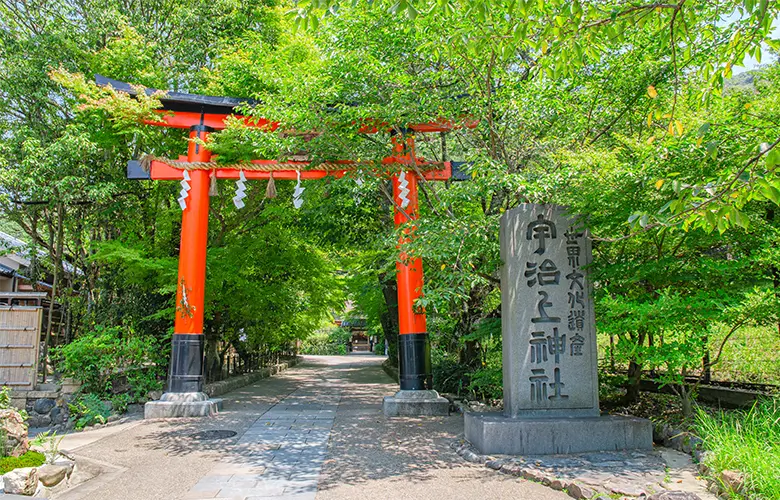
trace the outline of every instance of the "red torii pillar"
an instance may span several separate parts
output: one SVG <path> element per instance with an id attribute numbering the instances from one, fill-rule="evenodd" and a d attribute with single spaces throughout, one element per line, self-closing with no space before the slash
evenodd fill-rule
<path id="1" fill-rule="evenodd" d="M 430 346 L 425 311 L 415 307 L 414 303 L 423 293 L 423 267 L 421 258 L 408 255 L 403 247 L 414 238 L 415 227 L 414 222 L 418 217 L 418 176 L 412 169 L 393 176 L 394 220 L 396 228 L 403 228 L 398 242 L 399 256 L 396 263 L 399 331 L 398 342 L 398 355 L 400 391 L 393 396 L 384 398 L 383 411 L 386 416 L 449 415 L 449 401 L 433 390 Z M 403 165 L 416 165 L 417 161 L 415 150 L 414 135 L 402 137 L 395 135 L 393 141 L 395 158 Z"/>
<path id="2" fill-rule="evenodd" d="M 181 237 L 177 284 L 176 309 L 169 376 L 168 393 L 194 393 L 201 394 L 203 390 L 203 376 L 204 342 L 203 332 L 207 244 L 208 238 L 209 199 L 210 174 L 208 170 L 193 170 L 189 172 L 191 180 L 185 208 L 182 213 Z M 195 125 L 190 128 L 187 162 L 208 162 L 211 158 L 211 152 L 193 139 L 205 140 L 213 129 L 204 125 Z"/>

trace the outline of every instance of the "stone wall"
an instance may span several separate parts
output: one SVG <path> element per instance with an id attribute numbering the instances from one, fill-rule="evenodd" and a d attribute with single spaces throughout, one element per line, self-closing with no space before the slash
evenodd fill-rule
<path id="1" fill-rule="evenodd" d="M 67 402 L 71 394 L 66 394 L 59 390 L 35 390 L 33 391 L 13 391 L 11 399 L 12 405 L 18 409 L 27 411 L 28 416 L 27 423 L 29 427 L 33 428 L 42 427 L 55 427 L 66 422 L 68 418 L 68 407 Z"/>

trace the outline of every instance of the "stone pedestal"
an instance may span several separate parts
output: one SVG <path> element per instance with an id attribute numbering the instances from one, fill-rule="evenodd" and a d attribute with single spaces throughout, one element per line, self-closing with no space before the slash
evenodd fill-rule
<path id="1" fill-rule="evenodd" d="M 207 395 L 201 392 L 173 393 L 168 392 L 163 394 L 162 398 L 158 401 L 153 401 L 147 402 L 144 406 L 144 419 L 163 418 L 188 417 L 203 417 L 216 415 L 222 408 L 223 399 L 209 399 Z"/>
<path id="2" fill-rule="evenodd" d="M 401 416 L 445 416 L 449 415 L 449 402 L 446 398 L 442 397 L 434 390 L 400 390 L 393 396 L 388 396 L 384 398 L 383 405 L 383 414 L 388 417 Z"/>
<path id="3" fill-rule="evenodd" d="M 609 451 L 629 449 L 652 450 L 652 424 L 649 420 L 637 418 L 613 416 L 560 418 L 512 418 L 500 413 L 467 413 L 465 417 L 465 438 L 483 454 L 532 455 L 577 453 L 599 451 Z"/>

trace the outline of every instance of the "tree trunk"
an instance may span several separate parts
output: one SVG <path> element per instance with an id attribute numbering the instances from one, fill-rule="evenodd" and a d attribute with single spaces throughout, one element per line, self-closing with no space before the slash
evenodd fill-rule
<path id="1" fill-rule="evenodd" d="M 634 360 L 630 360 L 628 368 L 628 379 L 626 385 L 625 403 L 635 403 L 639 398 L 641 377 L 642 373 L 642 365 Z"/>
<path id="2" fill-rule="evenodd" d="M 643 362 L 641 358 L 637 354 L 633 354 L 629 361 L 628 372 L 627 374 L 628 378 L 625 388 L 626 388 L 626 394 L 624 400 L 624 404 L 630 404 L 638 401 L 640 392 L 640 386 L 642 374 Z M 643 346 L 646 337 L 646 333 L 642 331 L 638 331 L 636 337 L 631 337 L 636 339 L 637 348 Z"/>
<path id="3" fill-rule="evenodd" d="M 616 373 L 616 368 L 614 352 L 614 346 L 615 344 L 614 339 L 614 335 L 610 333 L 609 338 L 609 356 L 610 370 L 612 374 Z"/>
<path id="4" fill-rule="evenodd" d="M 395 278 L 391 278 L 384 274 L 381 274 L 379 279 L 387 310 L 386 314 L 382 315 L 381 320 L 383 331 L 389 345 L 389 350 L 388 355 L 391 364 L 398 365 L 397 352 L 397 346 L 399 330 L 398 308 L 397 297 L 397 283 Z"/>
<path id="5" fill-rule="evenodd" d="M 687 418 L 693 414 L 692 401 L 692 392 L 684 382 L 680 387 L 680 395 L 683 415 Z"/>
<path id="6" fill-rule="evenodd" d="M 219 357 L 217 335 L 209 335 L 207 334 L 205 339 L 206 343 L 205 348 L 204 372 L 206 380 L 210 382 L 216 381 L 221 378 L 221 364 Z"/>

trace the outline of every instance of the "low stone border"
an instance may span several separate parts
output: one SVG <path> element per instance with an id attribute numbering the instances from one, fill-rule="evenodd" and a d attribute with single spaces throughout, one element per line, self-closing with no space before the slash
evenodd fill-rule
<path id="1" fill-rule="evenodd" d="M 67 488 L 76 466 L 76 461 L 62 456 L 50 464 L 46 464 L 36 467 L 19 468 L 11 471 L 2 476 L 3 495 L 17 495 L 30 496 L 34 495 L 41 498 L 49 498 L 51 494 Z"/>
<path id="2" fill-rule="evenodd" d="M 205 384 L 204 391 L 209 397 L 214 397 L 222 395 L 253 383 L 264 378 L 267 378 L 295 366 L 301 361 L 301 357 L 295 357 L 294 359 L 274 365 L 264 367 L 254 372 L 229 378 L 221 381 Z"/>
<path id="3" fill-rule="evenodd" d="M 505 457 L 499 458 L 480 454 L 466 439 L 458 439 L 450 444 L 451 448 L 466 461 L 482 465 L 499 472 L 539 483 L 552 489 L 565 492 L 574 499 L 598 500 L 610 500 L 617 495 L 624 497 L 640 497 L 647 500 L 702 500 L 696 493 L 668 490 L 659 483 L 637 485 L 625 480 L 613 481 L 615 474 L 603 472 L 617 466 L 623 474 L 628 466 L 637 469 L 640 478 L 644 478 L 641 474 L 647 474 L 647 479 L 664 480 L 664 466 L 655 452 L 609 452 L 548 457 Z M 559 464 L 563 470 L 576 462 L 578 466 L 587 461 L 585 457 L 604 461 L 600 462 L 589 462 L 595 467 L 603 470 L 595 472 L 587 481 L 578 478 L 562 477 L 551 472 L 550 464 Z M 604 485 L 599 486 L 600 477 L 608 478 Z M 643 464 L 641 460 L 647 460 L 648 464 Z"/>
<path id="4" fill-rule="evenodd" d="M 266 367 L 254 372 L 237 376 L 221 381 L 205 384 L 204 391 L 210 397 L 215 397 L 232 391 L 251 384 L 257 381 L 272 376 L 296 365 L 301 362 L 301 357 L 297 357 L 289 361 Z M 106 422 L 102 424 L 98 423 L 86 426 L 78 431 L 92 430 L 109 427 L 143 419 L 143 405 L 140 405 L 140 411 L 129 413 L 124 416 L 113 414 L 109 416 Z M 73 428 L 64 430 L 75 430 Z"/>
<path id="5" fill-rule="evenodd" d="M 390 364 L 389 359 L 388 359 L 381 365 L 386 374 L 392 378 L 396 383 L 399 383 L 399 378 L 398 367 Z"/>

